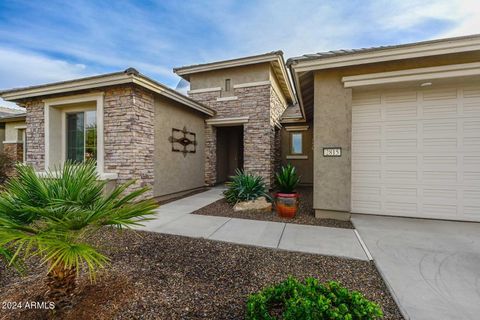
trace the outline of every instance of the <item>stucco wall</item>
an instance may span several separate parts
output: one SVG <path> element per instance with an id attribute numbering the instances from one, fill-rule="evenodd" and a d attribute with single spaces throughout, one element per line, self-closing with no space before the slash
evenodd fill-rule
<path id="1" fill-rule="evenodd" d="M 21 141 L 22 137 L 20 136 L 19 135 L 19 131 L 16 127 L 21 127 L 26 125 L 26 121 L 17 121 L 13 122 L 9 122 L 5 123 L 5 136 L 4 141 L 13 142 L 17 141 Z"/>
<path id="2" fill-rule="evenodd" d="M 286 128 L 293 126 L 305 125 L 303 124 L 285 124 L 281 131 L 281 164 L 284 165 L 290 163 L 297 168 L 297 172 L 301 177 L 301 185 L 313 185 L 313 123 L 305 123 L 309 126 L 308 130 L 300 131 L 287 131 Z M 303 132 L 303 139 L 302 143 L 303 151 L 303 155 L 307 156 L 307 159 L 287 159 L 287 157 L 290 153 L 291 147 L 290 136 L 292 132 Z"/>
<path id="3" fill-rule="evenodd" d="M 191 75 L 190 78 L 190 90 L 219 87 L 224 88 L 225 83 L 225 79 L 231 79 L 231 84 L 232 90 L 234 85 L 238 84 L 263 81 L 269 80 L 270 74 L 269 74 L 270 66 L 268 63 L 258 64 L 240 67 L 230 68 L 205 72 Z"/>
<path id="4" fill-rule="evenodd" d="M 321 210 L 350 211 L 351 177 L 351 112 L 352 90 L 344 88 L 341 78 L 345 76 L 434 66 L 480 61 L 480 53 L 472 53 L 445 55 L 427 58 L 405 60 L 325 70 L 315 72 L 314 77 L 314 139 L 315 143 L 314 154 L 314 209 Z M 329 146 L 342 147 L 342 158 L 329 158 L 323 157 L 323 147 Z"/>
<path id="5" fill-rule="evenodd" d="M 204 128 L 204 116 L 198 112 L 189 109 L 182 105 L 159 96 L 156 96 L 154 106 L 154 180 L 153 195 L 156 197 L 197 188 L 204 186 L 205 155 L 204 154 L 205 139 Z M 185 157 L 182 152 L 173 152 L 171 143 L 168 138 L 172 135 L 172 127 L 181 130 L 185 127 L 189 131 L 195 133 L 197 142 L 196 153 L 187 153 Z"/>

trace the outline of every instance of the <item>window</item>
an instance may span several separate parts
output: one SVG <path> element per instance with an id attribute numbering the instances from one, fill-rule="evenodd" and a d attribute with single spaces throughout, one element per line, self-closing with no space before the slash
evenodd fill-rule
<path id="1" fill-rule="evenodd" d="M 26 133 L 26 129 L 19 129 L 19 138 L 23 143 L 23 148 L 22 153 L 23 151 L 22 158 L 22 162 L 24 163 L 26 162 L 27 146 Z"/>
<path id="2" fill-rule="evenodd" d="M 67 116 L 67 147 L 66 145 L 67 153 L 67 160 L 71 160 L 75 162 L 82 162 L 91 159 L 97 159 L 97 134 L 96 111 L 84 111 L 86 112 L 68 113 Z"/>
<path id="3" fill-rule="evenodd" d="M 296 133 L 291 133 L 291 154 L 295 155 L 302 154 L 303 154 L 303 147 L 302 142 L 303 138 L 302 133 L 298 132 L 294 132 Z"/>
<path id="4" fill-rule="evenodd" d="M 225 91 L 227 92 L 231 90 L 231 79 L 226 79 L 225 82 Z"/>

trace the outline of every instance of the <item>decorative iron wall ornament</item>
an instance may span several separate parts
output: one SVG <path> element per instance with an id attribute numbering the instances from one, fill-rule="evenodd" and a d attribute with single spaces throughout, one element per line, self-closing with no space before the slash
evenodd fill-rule
<path id="1" fill-rule="evenodd" d="M 196 138 L 196 134 L 192 132 L 187 131 L 187 127 L 184 127 L 183 130 L 172 128 L 172 136 L 168 138 L 172 145 L 172 152 L 182 152 L 185 158 L 188 153 L 196 153 L 196 149 L 197 143 Z"/>

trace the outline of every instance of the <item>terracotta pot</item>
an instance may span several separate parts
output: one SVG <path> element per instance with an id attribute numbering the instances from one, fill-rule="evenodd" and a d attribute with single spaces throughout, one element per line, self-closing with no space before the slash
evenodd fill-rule
<path id="1" fill-rule="evenodd" d="M 298 207 L 298 194 L 296 193 L 277 193 L 276 196 L 276 209 L 280 217 L 288 218 L 292 218 L 295 217 Z"/>

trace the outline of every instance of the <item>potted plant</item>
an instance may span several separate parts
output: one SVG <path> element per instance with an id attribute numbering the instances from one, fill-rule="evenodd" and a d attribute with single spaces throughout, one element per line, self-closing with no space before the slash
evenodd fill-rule
<path id="1" fill-rule="evenodd" d="M 276 195 L 276 206 L 279 216 L 287 218 L 293 218 L 298 210 L 298 194 L 295 190 L 298 185 L 300 181 L 300 177 L 296 174 L 296 168 L 290 164 L 282 167 L 280 171 L 276 175 L 276 181 L 279 191 Z"/>

